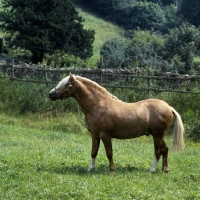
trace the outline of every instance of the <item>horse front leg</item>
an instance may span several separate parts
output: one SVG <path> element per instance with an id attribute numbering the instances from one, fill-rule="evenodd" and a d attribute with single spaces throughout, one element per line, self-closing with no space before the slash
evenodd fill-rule
<path id="1" fill-rule="evenodd" d="M 92 157 L 90 165 L 88 169 L 88 171 L 90 171 L 94 169 L 95 168 L 96 156 L 97 156 L 100 143 L 100 138 L 98 138 L 93 135 L 92 136 L 92 146 L 91 157 Z"/>
<path id="2" fill-rule="evenodd" d="M 113 153 L 112 146 L 111 137 L 108 135 L 104 133 L 100 133 L 102 134 L 100 135 L 104 145 L 106 152 L 107 157 L 109 161 L 109 167 L 110 171 L 115 171 L 115 168 L 113 160 Z"/>

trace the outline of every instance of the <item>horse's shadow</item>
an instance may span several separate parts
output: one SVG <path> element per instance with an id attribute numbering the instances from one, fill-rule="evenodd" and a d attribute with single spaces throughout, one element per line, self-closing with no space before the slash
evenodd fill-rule
<path id="1" fill-rule="evenodd" d="M 106 174 L 107 173 L 113 173 L 111 172 L 110 172 L 108 166 L 106 165 L 102 165 L 98 166 L 94 169 L 92 171 L 88 171 L 88 168 L 85 166 L 74 165 L 72 166 L 68 165 L 70 166 L 43 166 L 37 169 L 38 172 L 45 171 L 50 173 L 65 174 L 75 174 L 83 176 L 98 175 Z M 148 169 L 146 168 L 140 167 L 140 168 L 132 166 L 121 166 L 119 165 L 114 172 L 117 173 L 123 174 L 131 172 L 136 173 L 148 173 Z"/>

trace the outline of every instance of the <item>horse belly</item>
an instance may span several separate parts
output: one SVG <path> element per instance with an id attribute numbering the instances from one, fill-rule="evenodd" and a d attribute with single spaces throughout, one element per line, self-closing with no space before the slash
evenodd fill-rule
<path id="1" fill-rule="evenodd" d="M 149 135 L 150 133 L 148 131 L 148 127 L 143 125 L 144 126 L 140 126 L 135 124 L 133 125 L 125 125 L 120 127 L 116 126 L 115 130 L 112 132 L 111 136 L 112 138 L 123 139 L 129 139 L 139 137 L 145 135 Z"/>
<path id="2" fill-rule="evenodd" d="M 132 133 L 134 132 L 127 133 L 121 132 L 123 133 L 115 133 L 111 135 L 112 138 L 121 139 L 129 139 L 139 137 L 145 135 L 149 135 L 148 132 L 144 133 L 146 132 L 138 133 Z"/>
<path id="3" fill-rule="evenodd" d="M 122 139 L 127 139 L 139 137 L 145 135 L 149 135 L 148 131 L 149 129 L 149 116 L 148 111 L 144 111 L 144 108 L 139 108 L 136 110 L 133 109 L 135 108 L 131 106 L 126 106 L 128 105 L 127 103 L 125 108 L 124 106 L 122 111 L 122 109 L 121 109 L 113 115 L 110 119 L 112 123 L 110 123 L 111 127 L 113 128 L 112 135 L 113 138 Z M 109 121 L 109 119 L 106 120 Z"/>

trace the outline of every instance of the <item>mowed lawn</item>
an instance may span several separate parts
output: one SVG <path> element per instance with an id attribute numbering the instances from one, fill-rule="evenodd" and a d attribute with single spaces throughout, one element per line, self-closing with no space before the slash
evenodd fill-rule
<path id="1" fill-rule="evenodd" d="M 117 170 L 111 174 L 108 169 L 108 163 L 102 143 L 101 144 L 95 170 L 91 172 L 86 171 L 90 162 L 91 140 L 88 134 L 69 132 L 66 125 L 66 132 L 53 131 L 47 128 L 40 128 L 37 124 L 41 120 L 35 120 L 35 127 L 28 126 L 25 120 L 23 125 L 13 118 L 4 115 L 0 115 L 0 199 L 26 200 L 37 199 L 91 199 L 127 199 L 161 199 L 165 200 L 180 199 L 185 199 L 189 200 L 200 199 L 200 144 L 187 141 L 185 148 L 181 153 L 176 154 L 171 151 L 171 138 L 170 134 L 166 139 L 167 143 L 170 148 L 169 153 L 169 168 L 170 172 L 167 174 L 161 172 L 161 161 L 155 174 L 147 174 L 153 159 L 153 145 L 151 137 L 145 137 L 129 140 L 113 140 L 114 159 Z"/>

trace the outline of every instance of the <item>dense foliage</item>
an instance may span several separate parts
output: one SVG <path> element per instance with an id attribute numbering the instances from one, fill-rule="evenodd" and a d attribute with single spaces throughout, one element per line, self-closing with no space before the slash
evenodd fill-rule
<path id="1" fill-rule="evenodd" d="M 3 31 L 10 33 L 10 41 L 12 46 L 16 45 L 30 50 L 32 53 L 32 62 L 35 63 L 42 62 L 45 52 L 51 53 L 55 50 L 61 50 L 69 54 L 73 54 L 82 58 L 87 58 L 93 55 L 93 51 L 92 46 L 94 39 L 94 30 L 87 30 L 83 29 L 83 24 L 84 19 L 80 16 L 78 14 L 75 8 L 69 0 L 43 0 L 39 1 L 27 0 L 12 0 L 8 1 L 6 0 L 2 0 L 1 4 L 4 10 L 0 11 L 0 26 Z"/>
<path id="2" fill-rule="evenodd" d="M 200 53 L 200 30 L 198 29 L 194 26 L 188 23 L 183 23 L 182 25 L 176 28 L 170 30 L 170 34 L 166 36 L 166 45 L 165 47 L 167 51 L 165 57 L 166 58 L 172 58 L 176 56 L 178 56 L 182 59 L 180 59 L 183 64 L 183 70 L 182 68 L 183 73 L 188 72 L 191 68 L 193 64 L 194 60 L 194 58 L 198 56 Z M 181 72 L 181 69 L 177 70 Z M 177 63 L 176 66 L 178 67 Z"/>
<path id="3" fill-rule="evenodd" d="M 170 29 L 178 26 L 185 21 L 187 21 L 193 25 L 197 26 L 200 25 L 200 11 L 199 13 L 200 7 L 200 0 L 195 1 L 185 0 L 123 0 L 125 1 L 117 0 L 72 0 L 72 2 L 78 2 L 81 4 L 85 4 L 87 1 L 87 5 L 95 10 L 95 12 L 100 14 L 100 16 L 107 20 L 115 23 L 121 26 L 127 30 L 139 28 L 143 30 L 151 30 L 151 28 L 162 33 L 166 33 Z"/>
<path id="4" fill-rule="evenodd" d="M 178 10 L 178 14 L 182 16 L 184 20 L 185 20 L 196 26 L 199 26 L 200 24 L 200 0 L 190 1 L 192 0 L 181 0 L 180 3 L 179 9 Z"/>
<path id="5" fill-rule="evenodd" d="M 133 33 L 132 39 L 127 40 L 127 42 L 122 45 L 120 41 L 114 40 L 109 40 L 102 46 L 100 54 L 103 58 L 104 62 L 104 67 L 109 67 L 111 63 L 110 62 L 112 59 L 112 67 L 118 68 L 120 67 L 124 67 L 128 68 L 137 67 L 154 68 L 158 70 L 165 71 L 169 71 L 181 73 L 188 73 L 192 69 L 194 73 L 200 73 L 198 66 L 199 61 L 196 59 L 200 53 L 200 30 L 194 26 L 188 23 L 184 23 L 178 27 L 174 28 L 170 30 L 169 34 L 164 36 L 160 35 L 155 32 L 147 31 L 135 30 Z M 120 66 L 118 63 L 120 59 Z"/>
<path id="6" fill-rule="evenodd" d="M 103 66 L 101 67 L 109 68 L 113 67 L 118 68 L 123 68 L 126 62 L 127 58 L 125 52 L 127 44 L 127 42 L 123 40 L 119 40 L 114 38 L 105 42 L 101 49 L 100 53 L 103 59 Z"/>
<path id="7" fill-rule="evenodd" d="M 1 27 L 10 29 L 10 33 L 12 45 L 23 46 L 30 49 L 33 54 L 32 61 L 35 62 L 35 57 L 39 57 L 36 62 L 41 61 L 43 56 L 47 51 L 45 63 L 49 64 L 51 59 L 55 66 L 57 62 L 60 67 L 67 66 L 75 66 L 84 67 L 86 59 L 92 55 L 93 50 L 92 44 L 94 40 L 94 31 L 84 30 L 82 24 L 84 20 L 79 16 L 72 3 L 81 6 L 85 9 L 93 10 L 100 17 L 108 21 L 123 27 L 125 31 L 121 34 L 123 39 L 110 38 L 101 46 L 100 55 L 104 67 L 110 67 L 121 68 L 126 67 L 130 68 L 137 67 L 153 68 L 165 71 L 171 71 L 181 73 L 193 73 L 200 74 L 199 41 L 199 19 L 200 0 L 196 1 L 180 0 L 123 0 L 80 0 L 62 1 L 51 0 L 47 2 L 46 0 L 39 1 L 30 1 L 15 0 L 7 1 L 3 0 L 2 6 L 7 10 L 1 12 L 0 19 L 2 22 Z M 52 52 L 59 52 L 56 56 Z M 99 50 L 97 56 L 99 59 Z"/>
<path id="8" fill-rule="evenodd" d="M 123 1 L 119 0 L 93 0 L 95 1 L 86 0 L 87 4 L 92 8 L 102 17 L 124 28 L 125 32 L 124 36 L 127 38 L 127 42 L 118 41 L 114 38 L 108 40 L 101 48 L 100 52 L 103 62 L 103 67 L 113 67 L 117 68 L 124 67 L 140 67 L 155 68 L 164 71 L 171 71 L 179 73 L 200 73 L 198 65 L 199 63 L 199 30 L 198 26 L 200 17 L 199 18 L 200 1 L 176 0 L 167 1 L 165 0 L 127 0 Z M 73 2 L 77 2 L 83 4 L 83 0 L 77 0 Z"/>
<path id="9" fill-rule="evenodd" d="M 120 8 L 116 9 L 115 9 L 114 13 L 111 14 L 107 16 L 107 19 L 114 22 L 128 30 L 130 29 L 132 30 L 138 27 L 144 30 L 149 30 L 152 28 L 159 30 L 165 21 L 165 16 L 160 6 L 157 4 L 149 2 L 140 2 L 135 4 L 135 5 L 131 7 L 127 7 L 125 13 L 125 10 Z"/>
<path id="10" fill-rule="evenodd" d="M 127 0 L 123 1 L 119 0 L 100 0 L 102 1 L 96 0 L 92 1 L 90 0 L 86 0 L 89 6 L 97 12 L 105 19 L 113 22 L 127 30 L 134 29 L 138 27 L 144 30 L 149 30 L 152 28 L 162 32 L 166 32 L 169 27 L 175 27 L 179 21 L 176 15 L 177 6 L 178 0 L 149 0 L 150 1 L 142 0 Z M 79 0 L 80 3 L 86 3 L 82 0 Z"/>

